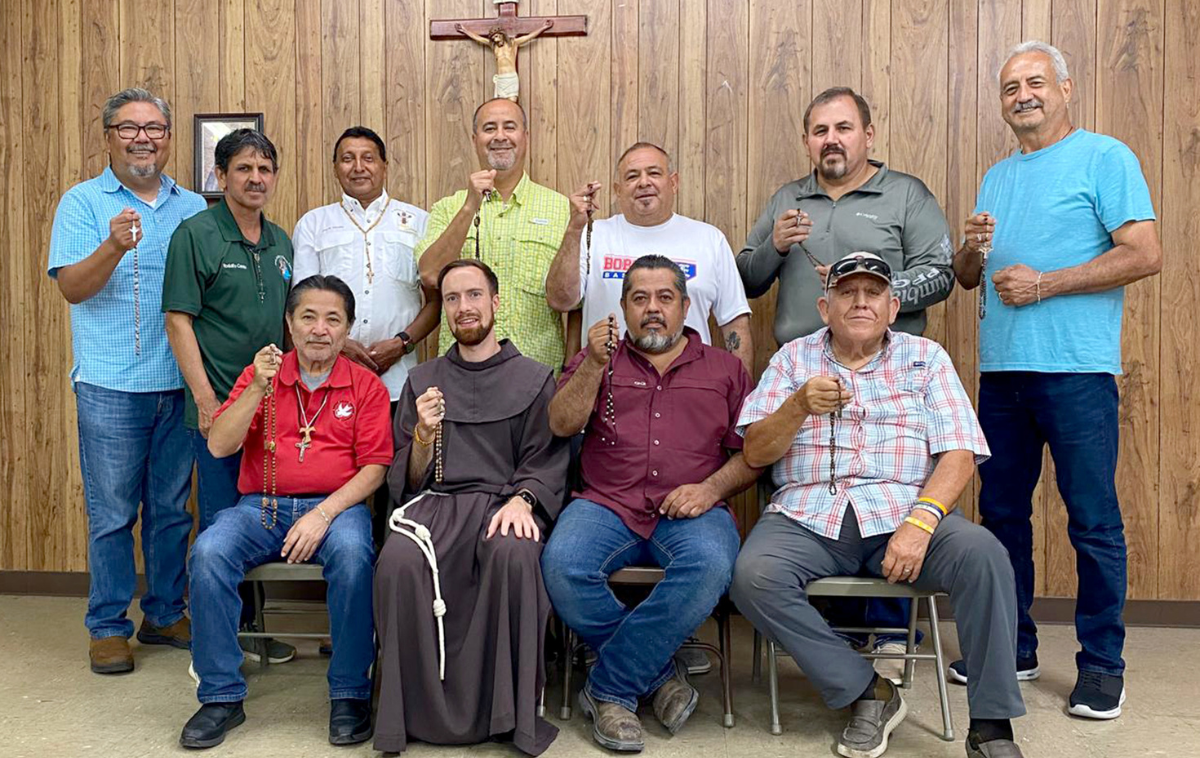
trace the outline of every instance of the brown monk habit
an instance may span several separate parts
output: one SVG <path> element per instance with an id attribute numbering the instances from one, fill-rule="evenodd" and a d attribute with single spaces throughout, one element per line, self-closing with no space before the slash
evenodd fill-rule
<path id="1" fill-rule="evenodd" d="M 559 730 L 535 715 L 544 676 L 544 633 L 550 606 L 540 574 L 541 543 L 509 536 L 483 539 L 492 516 L 521 488 L 529 489 L 540 503 L 534 514 L 543 533 L 561 508 L 568 461 L 567 443 L 549 432 L 548 407 L 555 388 L 550 368 L 525 357 L 506 339 L 499 354 L 479 363 L 465 362 L 454 345 L 446 355 L 413 368 L 402 393 L 395 421 L 396 454 L 388 479 L 393 502 L 401 506 L 426 492 L 403 512 L 403 518 L 429 528 L 444 604 L 444 681 L 438 677 L 441 660 L 433 578 L 427 557 L 414 539 L 390 529 L 377 564 L 374 585 L 375 624 L 382 650 L 380 664 L 381 690 L 374 748 L 386 752 L 402 752 L 410 739 L 439 744 L 470 744 L 494 738 L 509 740 L 531 756 L 543 753 Z M 435 484 L 432 460 L 416 492 L 408 487 L 408 462 L 416 416 L 415 399 L 433 385 L 445 396 L 442 484 Z"/>

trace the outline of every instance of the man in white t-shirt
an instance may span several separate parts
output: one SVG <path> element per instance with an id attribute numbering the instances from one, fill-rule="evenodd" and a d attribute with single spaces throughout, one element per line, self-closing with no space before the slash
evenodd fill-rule
<path id="1" fill-rule="evenodd" d="M 630 146 L 618 160 L 613 187 L 621 214 L 594 222 L 590 243 L 585 239 L 588 211 L 594 209 L 599 182 L 591 182 L 570 196 L 571 215 L 564 238 L 547 276 L 546 289 L 549 306 L 563 313 L 582 305 L 584 329 L 614 314 L 621 334 L 625 328 L 620 302 L 623 274 L 636 259 L 649 254 L 665 255 L 685 271 L 692 305 L 685 323 L 696 330 L 707 345 L 713 343 L 708 323 L 710 314 L 719 326 L 726 347 L 741 359 L 752 374 L 753 347 L 750 326 L 750 310 L 732 251 L 722 232 L 712 225 L 673 213 L 679 179 L 665 150 L 645 141 Z"/>
<path id="2" fill-rule="evenodd" d="M 347 129 L 336 142 L 333 156 L 335 173 L 344 193 L 339 202 L 309 210 L 298 222 L 293 235 L 294 259 L 293 285 L 314 274 L 335 275 L 351 287 L 359 312 L 343 353 L 381 377 L 394 404 L 399 397 L 409 370 L 416 365 L 415 347 L 439 322 L 440 300 L 426 291 L 423 305 L 421 281 L 413 250 L 424 232 L 428 214 L 420 208 L 389 197 L 386 190 L 387 168 L 386 148 L 381 138 L 369 128 L 358 126 Z"/>

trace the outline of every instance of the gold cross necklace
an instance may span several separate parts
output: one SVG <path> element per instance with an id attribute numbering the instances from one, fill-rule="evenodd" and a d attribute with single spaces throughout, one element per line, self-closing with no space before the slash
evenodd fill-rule
<path id="1" fill-rule="evenodd" d="M 384 218 L 390 206 L 390 197 L 375 221 L 370 226 L 365 229 L 360 225 L 349 210 L 345 207 L 344 203 L 339 205 L 347 217 L 354 226 L 363 236 L 364 240 L 366 273 L 368 283 L 373 283 L 373 270 L 371 254 L 371 243 L 367 235 L 379 225 Z"/>

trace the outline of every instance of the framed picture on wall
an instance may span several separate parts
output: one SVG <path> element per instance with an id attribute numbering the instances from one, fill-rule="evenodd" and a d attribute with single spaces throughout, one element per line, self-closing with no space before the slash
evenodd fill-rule
<path id="1" fill-rule="evenodd" d="M 220 198 L 223 194 L 218 184 L 215 172 L 215 148 L 220 139 L 236 129 L 247 128 L 263 131 L 263 113 L 225 113 L 223 114 L 195 114 L 194 119 L 194 166 L 193 189 L 206 198 Z"/>

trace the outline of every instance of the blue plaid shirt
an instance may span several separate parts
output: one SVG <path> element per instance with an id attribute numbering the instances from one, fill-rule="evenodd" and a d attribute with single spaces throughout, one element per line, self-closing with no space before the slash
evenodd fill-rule
<path id="1" fill-rule="evenodd" d="M 138 246 L 140 321 L 140 356 L 135 352 L 134 285 L 134 252 L 126 253 L 101 291 L 84 302 L 70 306 L 74 362 L 71 374 L 72 383 L 80 381 L 108 389 L 129 392 L 154 392 L 180 389 L 184 382 L 167 340 L 164 316 L 160 309 L 166 254 L 171 235 L 183 220 L 207 208 L 203 197 L 180 187 L 169 176 L 162 175 L 160 191 L 152 207 L 120 183 L 110 167 L 99 176 L 71 187 L 62 197 L 55 214 L 49 253 L 48 274 L 55 279 L 59 268 L 75 264 L 91 255 L 110 234 L 110 220 L 126 208 L 134 208 L 141 217 L 140 226 L 143 236 Z"/>

